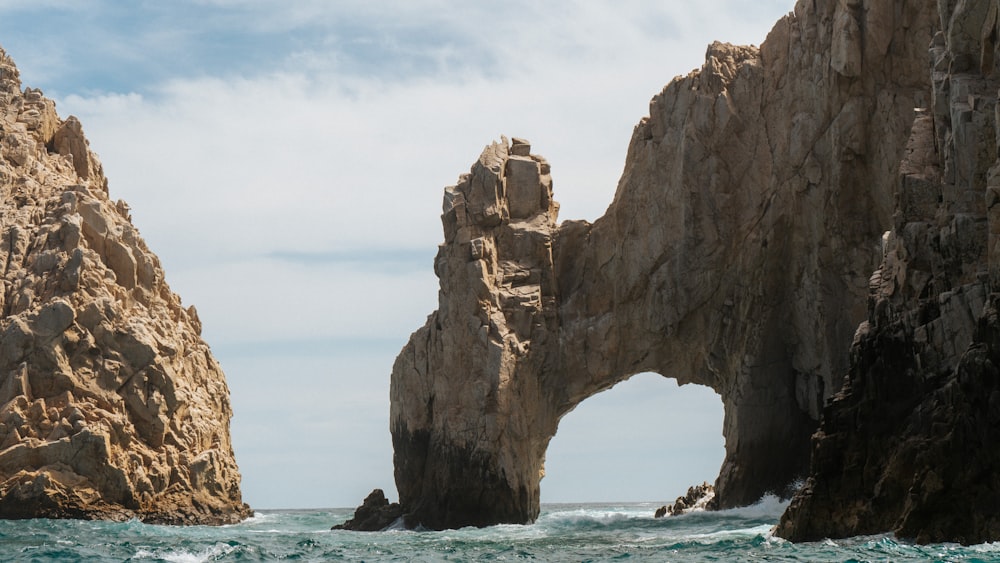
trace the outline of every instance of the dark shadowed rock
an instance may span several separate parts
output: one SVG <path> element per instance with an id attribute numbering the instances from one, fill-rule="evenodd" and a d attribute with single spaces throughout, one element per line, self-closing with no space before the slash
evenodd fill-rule
<path id="1" fill-rule="evenodd" d="M 332 530 L 369 531 L 381 531 L 390 526 L 402 516 L 402 507 L 397 503 L 389 503 L 381 489 L 375 489 L 365 498 L 361 506 L 356 509 L 354 517 L 342 524 L 333 526 Z"/>
<path id="2" fill-rule="evenodd" d="M 846 382 L 824 410 L 823 423 L 813 439 L 810 476 L 782 518 L 776 532 L 780 537 L 806 541 L 891 531 L 919 542 L 981 543 L 1000 539 L 1000 364 L 1000 327 L 997 310 L 1000 273 L 1000 168 L 997 158 L 997 93 L 1000 83 L 997 0 L 977 0 L 968 2 L 939 2 L 942 28 L 930 45 L 931 101 L 914 122 L 896 188 L 896 209 L 891 230 L 884 235 L 882 262 L 869 281 L 868 315 L 855 334 Z"/>

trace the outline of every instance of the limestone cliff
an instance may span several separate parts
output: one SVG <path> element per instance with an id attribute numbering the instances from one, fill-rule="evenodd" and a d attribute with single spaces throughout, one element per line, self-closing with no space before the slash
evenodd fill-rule
<path id="1" fill-rule="evenodd" d="M 445 238 L 434 264 L 440 281 L 439 308 L 409 340 L 392 369 L 390 418 L 397 486 L 408 523 L 436 528 L 533 520 L 537 515 L 545 450 L 562 417 L 585 399 L 637 373 L 649 371 L 716 389 L 725 407 L 726 458 L 715 485 L 719 508 L 751 503 L 767 492 L 782 492 L 809 471 L 810 441 L 827 399 L 841 387 L 856 326 L 866 318 L 869 277 L 883 258 L 882 233 L 893 224 L 896 182 L 916 112 L 932 102 L 926 50 L 940 19 L 933 3 L 896 0 L 843 0 L 826 2 L 800 1 L 774 28 L 760 48 L 711 44 L 702 69 L 673 81 L 650 103 L 650 115 L 636 126 L 617 193 L 606 214 L 593 224 L 574 220 L 557 225 L 549 165 L 522 140 L 491 145 L 457 185 L 446 189 L 443 218 Z"/>
<path id="2" fill-rule="evenodd" d="M 222 371 L 200 335 L 200 323 L 194 307 L 185 308 L 167 285 L 157 257 L 149 250 L 130 221 L 127 204 L 111 201 L 101 164 L 91 151 L 77 118 L 59 119 L 54 104 L 37 90 L 21 89 L 18 71 L 6 53 L 0 52 L 0 310 L 0 518 L 61 517 L 123 519 L 134 518 L 163 523 L 232 523 L 249 515 L 249 508 L 241 502 L 240 477 L 231 447 L 229 394 Z"/>

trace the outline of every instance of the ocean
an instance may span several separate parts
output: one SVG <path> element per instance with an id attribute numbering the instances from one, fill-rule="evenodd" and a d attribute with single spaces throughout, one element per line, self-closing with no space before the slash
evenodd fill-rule
<path id="1" fill-rule="evenodd" d="M 673 561 L 677 562 L 730 561 L 869 562 L 927 561 L 1000 562 L 1000 543 L 966 547 L 950 544 L 919 546 L 885 536 L 860 537 L 842 540 L 794 544 L 772 537 L 770 533 L 785 505 L 767 498 L 756 506 L 716 512 L 698 512 L 654 520 L 655 503 L 543 505 L 539 520 L 533 525 L 506 525 L 480 529 L 471 528 L 440 532 L 393 530 L 379 533 L 332 531 L 328 528 L 350 517 L 354 509 L 259 511 L 256 516 L 240 524 L 220 527 L 175 527 L 148 525 L 135 521 L 122 523 L 48 520 L 0 521 L 0 562 L 113 561 L 192 563 L 222 561 L 553 561 Z"/>

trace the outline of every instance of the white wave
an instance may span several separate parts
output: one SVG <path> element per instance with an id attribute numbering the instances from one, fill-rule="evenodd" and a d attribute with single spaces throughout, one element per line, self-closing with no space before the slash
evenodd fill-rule
<path id="1" fill-rule="evenodd" d="M 229 526 L 235 526 L 254 525 L 276 521 L 281 515 L 277 513 L 264 513 L 260 511 L 255 511 L 253 515 L 238 523 Z"/>
<path id="2" fill-rule="evenodd" d="M 993 554 L 1000 553 L 1000 542 L 990 542 L 981 544 L 974 545 L 969 547 L 969 549 L 977 553 L 991 553 Z"/>
<path id="3" fill-rule="evenodd" d="M 389 531 L 407 531 L 407 528 L 405 527 L 404 520 L 402 516 L 400 516 L 384 529 L 382 531 L 386 532 Z"/>
<path id="4" fill-rule="evenodd" d="M 217 543 L 214 545 L 196 552 L 184 550 L 154 552 L 146 549 L 139 549 L 134 556 L 135 559 L 151 559 L 167 561 L 171 563 L 202 563 L 217 560 L 230 554 L 235 551 L 237 547 L 222 543 Z"/>
<path id="5" fill-rule="evenodd" d="M 553 510 L 542 515 L 539 521 L 571 523 L 586 522 L 595 522 L 603 524 L 608 524 L 625 520 L 639 516 L 644 516 L 644 513 L 638 513 L 634 511 L 628 511 L 617 507 L 613 508 L 579 508 L 567 510 Z"/>
<path id="6" fill-rule="evenodd" d="M 740 516 L 750 518 L 768 518 L 778 520 L 785 510 L 790 502 L 790 500 L 783 500 L 772 494 L 767 494 L 761 498 L 758 502 L 752 505 L 724 510 L 719 513 Z"/>
<path id="7" fill-rule="evenodd" d="M 759 535 L 768 536 L 772 528 L 770 524 L 765 524 L 748 528 L 724 530 L 700 534 L 689 534 L 685 538 L 697 541 L 706 540 L 713 543 L 720 540 L 736 538 L 751 537 Z"/>

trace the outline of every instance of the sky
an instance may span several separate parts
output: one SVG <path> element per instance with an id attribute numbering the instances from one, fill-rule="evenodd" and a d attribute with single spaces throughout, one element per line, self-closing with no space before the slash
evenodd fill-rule
<path id="1" fill-rule="evenodd" d="M 77 115 L 108 176 L 111 197 L 129 202 L 134 223 L 164 266 L 169 286 L 200 313 L 204 337 L 225 370 L 234 411 L 231 430 L 246 502 L 256 508 L 353 507 L 377 486 L 395 500 L 389 428 L 389 378 L 394 357 L 438 303 L 433 258 L 443 238 L 440 221 L 442 190 L 470 168 L 484 146 L 504 135 L 527 138 L 550 163 L 561 219 L 597 219 L 612 200 L 633 128 L 648 112 L 648 101 L 672 79 L 699 67 L 712 40 L 759 45 L 776 20 L 792 9 L 793 0 L 479 2 L 335 0 L 0 0 L 0 43 L 21 70 L 22 86 L 42 89 L 63 117 Z M 715 480 L 723 457 L 721 401 L 711 390 L 644 373 L 582 403 L 563 419 L 547 453 L 542 502 L 667 502 L 694 484 Z"/>

